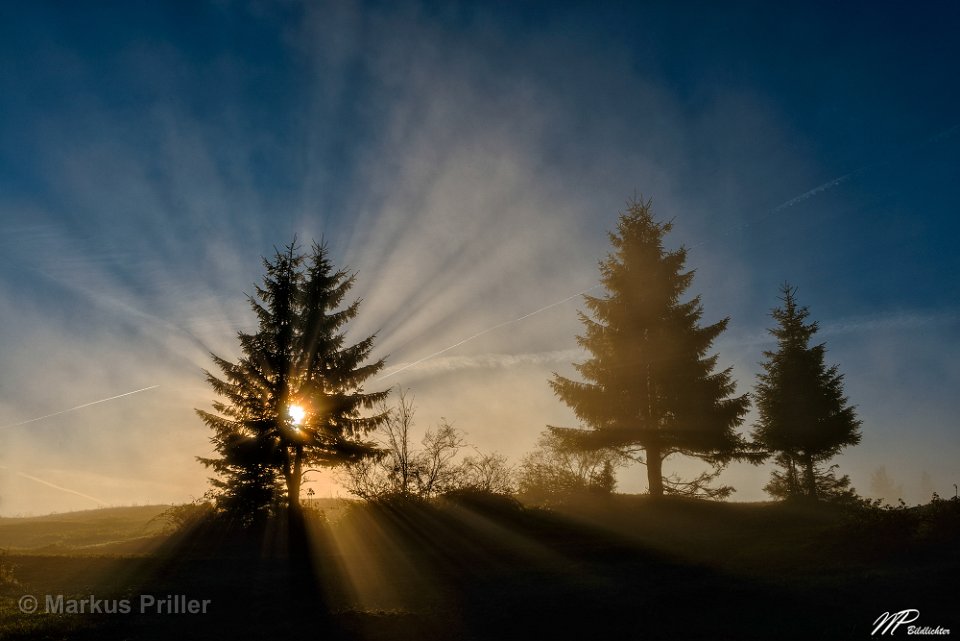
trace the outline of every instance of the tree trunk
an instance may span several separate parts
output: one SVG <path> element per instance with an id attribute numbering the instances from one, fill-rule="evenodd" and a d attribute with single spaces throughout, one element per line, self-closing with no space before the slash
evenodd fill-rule
<path id="1" fill-rule="evenodd" d="M 646 448 L 647 460 L 648 482 L 648 490 L 650 495 L 654 497 L 663 497 L 662 459 L 659 446 L 649 446 Z"/>
<path id="2" fill-rule="evenodd" d="M 788 457 L 787 475 L 788 489 L 788 496 L 791 498 L 796 498 L 804 494 L 802 493 L 798 477 L 796 462 L 792 455 Z"/>
<path id="3" fill-rule="evenodd" d="M 288 509 L 292 512 L 300 512 L 301 507 L 300 500 L 300 493 L 302 478 L 303 446 L 297 444 L 295 452 L 292 472 L 286 477 L 288 496 Z"/>
<path id="4" fill-rule="evenodd" d="M 301 566 L 296 572 L 301 573 L 305 571 L 303 564 L 304 559 L 309 560 L 310 556 L 309 538 L 306 530 L 307 526 L 302 506 L 300 502 L 300 493 L 302 478 L 302 467 L 304 454 L 302 445 L 296 445 L 294 453 L 294 459 L 291 473 L 287 477 L 288 506 L 287 513 L 288 543 L 288 551 L 291 559 L 295 559 Z"/>
<path id="5" fill-rule="evenodd" d="M 803 459 L 804 471 L 804 483 L 807 497 L 813 500 L 817 500 L 818 496 L 816 484 L 816 479 L 814 465 L 812 457 L 809 455 L 805 455 Z"/>

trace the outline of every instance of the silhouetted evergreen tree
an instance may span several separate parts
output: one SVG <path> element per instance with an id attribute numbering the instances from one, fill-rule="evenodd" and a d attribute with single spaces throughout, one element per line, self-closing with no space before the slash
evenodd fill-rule
<path id="1" fill-rule="evenodd" d="M 809 312 L 807 308 L 798 306 L 795 297 L 796 289 L 785 283 L 781 288 L 783 306 L 773 309 L 771 313 L 778 326 L 769 330 L 777 340 L 777 351 L 764 351 L 763 372 L 758 375 L 755 398 L 760 418 L 754 426 L 753 437 L 762 446 L 776 455 L 775 460 L 782 470 L 775 473 L 767 490 L 776 496 L 817 498 L 838 482 L 844 491 L 850 481 L 833 477 L 832 469 L 821 470 L 820 465 L 834 456 L 844 447 L 860 443 L 860 424 L 843 391 L 843 376 L 837 366 L 827 367 L 825 363 L 825 344 L 810 345 L 811 339 L 818 330 L 817 322 L 806 322 Z"/>
<path id="2" fill-rule="evenodd" d="M 749 444 L 733 429 L 741 424 L 750 404 L 747 395 L 732 397 L 736 387 L 729 368 L 715 373 L 717 355 L 707 356 L 712 343 L 727 325 L 728 318 L 701 328 L 702 307 L 699 296 L 681 303 L 681 297 L 693 281 L 693 271 L 684 271 L 687 249 L 664 250 L 663 239 L 673 224 L 657 222 L 653 217 L 649 201 L 634 201 L 619 219 L 617 232 L 609 235 L 614 252 L 600 263 L 601 281 L 607 292 L 604 297 L 584 296 L 592 317 L 579 313 L 586 332 L 577 341 L 593 356 L 575 366 L 586 382 L 575 381 L 555 374 L 551 384 L 555 392 L 589 428 L 578 430 L 551 428 L 559 435 L 583 448 L 613 447 L 624 451 L 643 449 L 647 465 L 649 493 L 657 496 L 666 492 L 702 493 L 706 481 L 716 475 L 706 474 L 691 484 L 663 479 L 662 462 L 673 453 L 697 457 L 719 466 L 734 458 L 751 458 Z"/>
<path id="3" fill-rule="evenodd" d="M 262 283 L 248 299 L 259 321 L 256 333 L 238 332 L 242 356 L 235 362 L 211 354 L 221 376 L 205 372 L 207 380 L 221 399 L 213 403 L 214 413 L 196 410 L 215 435 L 210 439 L 220 457 L 198 459 L 219 475 L 211 480 L 220 506 L 252 517 L 285 500 L 291 512 L 298 512 L 302 476 L 308 466 L 330 466 L 351 462 L 378 451 L 362 437 L 386 419 L 383 412 L 364 417 L 361 410 L 379 406 L 390 391 L 364 393 L 362 383 L 383 368 L 383 360 L 365 364 L 372 349 L 374 336 L 346 347 L 342 328 L 359 313 L 359 299 L 342 309 L 340 305 L 354 282 L 354 276 L 331 265 L 325 245 L 314 244 L 309 255 L 300 254 L 294 242 L 264 262 L 266 273 Z M 290 414 L 292 406 L 303 409 L 303 417 Z"/>

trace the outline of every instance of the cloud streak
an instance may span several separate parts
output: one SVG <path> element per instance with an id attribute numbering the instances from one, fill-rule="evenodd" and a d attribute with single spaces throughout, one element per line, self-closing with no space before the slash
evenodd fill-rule
<path id="1" fill-rule="evenodd" d="M 5 466 L 0 466 L 1 469 L 11 472 L 19 476 L 59 491 L 77 496 L 91 501 L 100 506 L 107 505 L 106 501 L 78 491 L 58 485 L 49 481 L 40 478 Z"/>
<path id="2" fill-rule="evenodd" d="M 505 369 L 529 365 L 565 364 L 583 355 L 583 351 L 576 349 L 539 352 L 508 354 L 490 353 L 467 356 L 454 356 L 420 360 L 416 362 L 402 365 L 395 373 L 403 371 L 432 375 L 455 372 L 463 370 L 482 370 Z"/>
<path id="3" fill-rule="evenodd" d="M 38 417 L 18 422 L 0 426 L 0 429 L 7 429 L 24 425 L 44 420 L 82 409 L 122 398 L 147 391 L 159 388 L 159 384 L 150 386 L 102 399 L 86 403 Z"/>
<path id="4" fill-rule="evenodd" d="M 837 336 L 851 334 L 864 334 L 872 332 L 893 331 L 909 331 L 927 328 L 947 327 L 960 323 L 960 310 L 946 309 L 941 311 L 923 312 L 912 312 L 902 311 L 845 317 L 819 322 L 819 331 L 817 336 Z M 756 346 L 773 344 L 777 340 L 766 330 L 758 330 L 737 335 L 722 336 L 718 339 L 721 346 Z"/>

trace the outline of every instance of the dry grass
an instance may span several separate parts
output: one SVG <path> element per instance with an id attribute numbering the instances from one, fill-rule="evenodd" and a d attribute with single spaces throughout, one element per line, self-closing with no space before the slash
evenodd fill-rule
<path id="1" fill-rule="evenodd" d="M 89 531 L 79 527 L 77 553 L 40 554 L 35 547 L 2 558 L 19 583 L 0 597 L 0 637 L 15 639 L 73 639 L 264 638 L 284 629 L 288 635 L 330 639 L 494 639 L 531 638 L 757 639 L 866 638 L 877 615 L 892 608 L 916 607 L 933 623 L 950 628 L 954 596 L 949 589 L 960 563 L 947 539 L 925 542 L 894 557 L 850 553 L 850 538 L 869 534 L 849 525 L 849 514 L 820 507 L 671 501 L 652 502 L 641 496 L 587 501 L 553 511 L 524 508 L 509 502 L 317 505 L 308 523 L 313 544 L 308 561 L 277 550 L 286 534 L 274 524 L 241 535 L 212 523 L 178 534 L 151 556 L 89 555 Z M 19 615 L 14 597 L 21 593 L 90 595 L 184 594 L 213 600 L 217 608 L 210 616 L 189 618 L 138 616 L 61 617 Z M 147 513 L 71 516 L 76 523 L 99 523 L 105 536 L 140 533 Z M 76 543 L 65 537 L 63 550 Z"/>

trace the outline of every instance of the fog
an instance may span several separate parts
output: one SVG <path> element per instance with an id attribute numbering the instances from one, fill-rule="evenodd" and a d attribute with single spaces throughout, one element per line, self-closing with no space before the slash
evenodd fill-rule
<path id="1" fill-rule="evenodd" d="M 953 258 L 936 260 L 942 229 L 922 212 L 896 210 L 874 225 L 871 211 L 892 181 L 904 193 L 939 188 L 946 204 L 956 191 L 934 173 L 912 173 L 956 153 L 956 137 L 913 136 L 887 154 L 884 167 L 829 161 L 775 100 L 748 84 L 710 81 L 680 87 L 620 41 L 606 42 L 597 32 L 576 35 L 561 18 L 519 39 L 513 30 L 479 18 L 460 30 L 423 11 L 339 5 L 334 8 L 311 5 L 291 16 L 267 12 L 264 62 L 252 62 L 236 43 L 209 55 L 167 33 L 156 39 L 116 37 L 109 62 L 76 44 L 42 41 L 22 55 L 74 100 L 59 108 L 30 103 L 29 82 L 8 70 L 0 88 L 23 82 L 29 119 L 22 154 L 33 174 L 0 195 L 3 257 L 0 261 L 0 514 L 5 516 L 118 505 L 189 501 L 204 495 L 207 473 L 194 459 L 211 453 L 208 430 L 193 412 L 215 398 L 202 377 L 211 353 L 237 357 L 236 332 L 256 322 L 244 299 L 261 276 L 260 258 L 292 240 L 326 240 L 337 264 L 358 272 L 353 293 L 364 301 L 348 335 L 355 340 L 376 333 L 375 357 L 387 357 L 387 369 L 367 390 L 401 386 L 415 393 L 419 430 L 447 417 L 478 450 L 503 452 L 516 464 L 548 424 L 574 426 L 577 421 L 546 384 L 553 372 L 574 376 L 582 292 L 594 286 L 618 214 L 633 195 L 651 196 L 657 216 L 676 224 L 668 242 L 690 248 L 688 265 L 697 275 L 688 295 L 703 295 L 704 323 L 731 317 L 729 329 L 714 345 L 722 367 L 733 366 L 740 393 L 752 390 L 779 284 L 789 279 L 820 325 L 829 363 L 838 363 L 863 424 L 863 443 L 835 459 L 862 493 L 870 495 L 871 475 L 883 465 L 910 503 L 953 493 L 960 442 L 956 430 L 960 307 L 935 287 L 955 276 Z M 738 488 L 733 500 L 764 500 L 769 468 L 734 465 L 721 480 Z M 620 491 L 643 491 L 646 471 L 636 466 L 620 472 Z M 151 389 L 29 423 L 21 422 L 147 387 Z M 344 493 L 327 477 L 313 485 L 321 497 Z M 696 462 L 670 459 L 666 472 L 698 469 Z"/>

